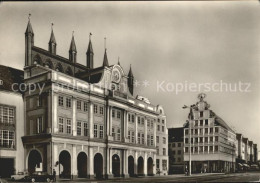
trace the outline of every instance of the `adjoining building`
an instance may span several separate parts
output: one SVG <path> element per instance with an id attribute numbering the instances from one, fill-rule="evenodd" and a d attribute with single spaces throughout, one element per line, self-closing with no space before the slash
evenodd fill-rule
<path id="1" fill-rule="evenodd" d="M 257 165 L 258 154 L 257 153 L 257 144 L 254 144 L 253 141 L 249 141 L 248 138 L 243 137 L 243 135 L 238 133 L 236 135 L 236 147 L 237 145 L 236 154 L 236 169 L 239 171 L 243 171 L 247 170 L 253 165 Z"/>
<path id="2" fill-rule="evenodd" d="M 168 134 L 166 116 L 163 108 L 159 105 L 152 105 L 147 98 L 139 96 L 134 98 L 134 77 L 131 66 L 128 75 L 119 64 L 109 65 L 106 49 L 102 66 L 94 68 L 94 52 L 90 36 L 86 58 L 86 66 L 77 62 L 77 53 L 75 41 L 73 35 L 69 51 L 69 59 L 59 56 L 56 51 L 57 45 L 53 29 L 49 42 L 48 51 L 34 45 L 34 33 L 29 20 L 25 34 L 25 55 L 24 82 L 28 85 L 35 84 L 38 88 L 31 91 L 29 86 L 24 94 L 25 126 L 25 133 L 23 137 L 25 167 L 31 174 L 37 168 L 50 173 L 55 169 L 58 176 L 64 178 L 87 177 L 108 178 L 112 176 L 124 177 L 142 175 L 155 175 L 157 167 L 163 175 L 168 173 Z"/>
<path id="3" fill-rule="evenodd" d="M 22 94 L 17 87 L 23 80 L 23 71 L 16 69 L 4 66 L 0 66 L 0 82 L 1 80 L 0 89 L 0 177 L 5 178 L 20 171 L 24 171 L 24 159 L 23 161 L 24 154 L 24 150 L 22 140 L 21 138 L 24 134 L 24 107 L 23 98 Z M 12 86 L 13 82 L 18 84 L 14 88 L 17 92 L 13 91 Z"/>
<path id="4" fill-rule="evenodd" d="M 191 110 L 189 114 L 189 120 L 184 126 L 184 161 L 189 169 L 189 153 L 191 153 L 191 172 L 230 172 L 235 170 L 235 165 L 236 135 L 234 131 L 227 125 L 227 123 L 218 116 L 210 109 L 210 105 L 204 100 L 206 94 L 201 94 L 198 96 L 199 100 L 195 105 L 191 105 Z M 190 142 L 191 144 L 191 150 L 190 147 Z"/>
<path id="5" fill-rule="evenodd" d="M 184 138 L 183 140 L 184 134 L 184 128 L 182 127 L 178 127 L 180 128 L 169 128 L 168 130 L 168 134 L 169 140 L 168 138 L 169 145 L 168 143 L 169 165 L 169 174 L 180 173 L 184 173 L 185 169 L 184 162 Z"/>

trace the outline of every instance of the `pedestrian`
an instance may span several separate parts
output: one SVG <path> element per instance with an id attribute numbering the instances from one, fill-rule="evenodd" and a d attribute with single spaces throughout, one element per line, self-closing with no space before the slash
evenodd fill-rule
<path id="1" fill-rule="evenodd" d="M 53 181 L 56 182 L 56 171 L 57 170 L 53 169 Z"/>
<path id="2" fill-rule="evenodd" d="M 188 169 L 186 165 L 185 170 L 185 176 L 189 175 L 188 174 Z"/>

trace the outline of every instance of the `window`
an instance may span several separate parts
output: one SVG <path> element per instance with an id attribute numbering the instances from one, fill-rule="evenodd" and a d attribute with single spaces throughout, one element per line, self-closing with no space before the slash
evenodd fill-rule
<path id="1" fill-rule="evenodd" d="M 198 126 L 198 120 L 195 120 L 195 126 Z"/>
<path id="2" fill-rule="evenodd" d="M 189 133 L 188 129 L 185 129 L 185 135 L 188 135 Z"/>
<path id="3" fill-rule="evenodd" d="M 77 101 L 77 109 L 80 110 L 81 110 L 81 101 Z"/>
<path id="4" fill-rule="evenodd" d="M 66 98 L 66 106 L 67 108 L 71 108 L 71 98 Z"/>
<path id="5" fill-rule="evenodd" d="M 142 134 L 142 144 L 144 144 L 144 134 Z"/>
<path id="6" fill-rule="evenodd" d="M 164 126 L 162 126 L 162 132 L 164 132 Z"/>
<path id="7" fill-rule="evenodd" d="M 166 155 L 166 148 L 163 148 L 163 155 Z"/>
<path id="8" fill-rule="evenodd" d="M 94 105 L 94 113 L 98 113 L 97 105 Z"/>
<path id="9" fill-rule="evenodd" d="M 205 142 L 208 143 L 208 137 L 205 137 Z"/>
<path id="10" fill-rule="evenodd" d="M 0 147 L 9 148 L 14 148 L 14 133 L 13 131 L 5 130 L 0 130 Z"/>
<path id="11" fill-rule="evenodd" d="M 213 128 L 210 128 L 210 133 L 213 133 Z"/>
<path id="12" fill-rule="evenodd" d="M 213 150 L 213 146 L 210 146 L 210 152 L 214 151 Z"/>
<path id="13" fill-rule="evenodd" d="M 178 143 L 178 147 L 181 147 L 181 143 Z"/>
<path id="14" fill-rule="evenodd" d="M 156 136 L 156 143 L 159 143 L 159 136 Z"/>
<path id="15" fill-rule="evenodd" d="M 165 120 L 162 120 L 162 124 L 166 123 L 165 122 Z"/>
<path id="16" fill-rule="evenodd" d="M 86 102 L 84 102 L 84 110 L 85 112 L 88 111 L 88 103 Z"/>
<path id="17" fill-rule="evenodd" d="M 8 123 L 13 124 L 14 122 L 14 108 L 8 107 L 1 107 L 0 105 L 0 123 Z"/>
<path id="18" fill-rule="evenodd" d="M 112 135 L 115 141 L 115 130 L 116 129 L 112 128 Z"/>
<path id="19" fill-rule="evenodd" d="M 205 120 L 205 125 L 208 125 L 208 119 Z"/>
<path id="20" fill-rule="evenodd" d="M 102 114 L 104 114 L 104 109 L 101 105 L 100 108 L 100 114 L 104 115 Z"/>
<path id="21" fill-rule="evenodd" d="M 216 144 L 215 149 L 214 151 L 218 151 L 218 146 Z"/>
<path id="22" fill-rule="evenodd" d="M 174 144 L 173 142 L 172 147 L 175 147 L 175 143 Z"/>
<path id="23" fill-rule="evenodd" d="M 196 145 L 195 150 L 195 152 L 198 152 L 198 147 Z"/>
<path id="24" fill-rule="evenodd" d="M 160 160 L 158 159 L 156 159 L 156 168 L 159 169 L 160 167 Z M 158 154 L 159 154 L 159 153 L 158 152 Z"/>
<path id="25" fill-rule="evenodd" d="M 158 123 L 160 123 L 160 119 L 158 119 Z"/>
<path id="26" fill-rule="evenodd" d="M 200 117 L 203 117 L 203 111 L 200 112 Z"/>
<path id="27" fill-rule="evenodd" d="M 147 144 L 149 147 L 150 143 L 150 135 L 147 135 Z"/>
<path id="28" fill-rule="evenodd" d="M 121 139 L 121 131 L 118 127 L 117 134 L 117 140 L 120 141 Z"/>
<path id="29" fill-rule="evenodd" d="M 104 135 L 103 128 L 104 128 L 103 125 L 100 125 L 100 131 L 99 135 L 101 136 L 98 136 L 102 139 Z"/>
<path id="30" fill-rule="evenodd" d="M 167 138 L 163 137 L 163 144 L 166 144 L 166 139 Z"/>
<path id="31" fill-rule="evenodd" d="M 208 152 L 208 146 L 205 146 L 204 148 L 204 152 Z"/>
<path id="32" fill-rule="evenodd" d="M 71 119 L 67 119 L 67 132 L 66 130 L 67 134 L 71 134 Z"/>
<path id="33" fill-rule="evenodd" d="M 203 146 L 200 146 L 199 149 L 200 152 L 203 152 Z"/>
<path id="34" fill-rule="evenodd" d="M 194 138 L 191 138 L 191 142 L 192 144 L 194 140 L 192 139 Z"/>
<path id="35" fill-rule="evenodd" d="M 115 110 L 113 108 L 112 112 L 112 116 L 114 119 L 115 115 Z"/>
<path id="36" fill-rule="evenodd" d="M 218 142 L 218 136 L 215 136 L 215 142 Z"/>
<path id="37" fill-rule="evenodd" d="M 135 132 L 132 132 L 132 143 L 136 142 L 135 141 Z"/>
<path id="38" fill-rule="evenodd" d="M 150 120 L 148 118 L 147 123 L 147 127 L 150 127 Z"/>
<path id="39" fill-rule="evenodd" d="M 40 107 L 42 106 L 42 96 L 39 96 L 37 102 L 37 106 Z"/>
<path id="40" fill-rule="evenodd" d="M 63 118 L 60 117 L 59 120 L 59 133 L 63 133 L 64 131 L 64 123 Z"/>
<path id="41" fill-rule="evenodd" d="M 140 140 L 141 136 L 140 133 L 138 133 L 138 144 L 142 143 L 141 142 Z"/>
<path id="42" fill-rule="evenodd" d="M 199 139 L 201 144 L 202 142 L 203 144 L 203 137 L 200 137 Z"/>
<path id="43" fill-rule="evenodd" d="M 131 131 L 128 131 L 128 139 L 131 139 Z"/>
<path id="44" fill-rule="evenodd" d="M 203 129 L 201 127 L 199 130 L 200 135 L 201 134 L 203 134 Z"/>
<path id="45" fill-rule="evenodd" d="M 63 101 L 63 97 L 61 96 L 59 96 L 58 100 L 59 106 L 63 106 L 64 105 Z"/>
<path id="46" fill-rule="evenodd" d="M 43 131 L 43 118 L 42 117 L 38 117 L 37 120 L 37 134 L 44 132 Z"/>
<path id="47" fill-rule="evenodd" d="M 167 169 L 167 160 L 162 160 L 162 168 L 165 172 Z"/>
<path id="48" fill-rule="evenodd" d="M 141 124 L 141 120 L 139 116 L 138 117 L 138 124 Z"/>
<path id="49" fill-rule="evenodd" d="M 203 126 L 203 120 L 200 120 L 200 126 Z"/>
<path id="50" fill-rule="evenodd" d="M 205 128 L 205 134 L 208 134 L 208 128 Z"/>
<path id="51" fill-rule="evenodd" d="M 153 119 L 151 122 L 151 128 L 155 127 L 154 126 L 153 123 Z"/>
<path id="52" fill-rule="evenodd" d="M 135 117 L 136 116 L 132 115 L 132 120 L 133 124 L 135 121 Z"/>
<path id="53" fill-rule="evenodd" d="M 141 119 L 141 124 L 144 125 L 144 118 Z"/>
<path id="54" fill-rule="evenodd" d="M 185 138 L 185 143 L 189 143 L 189 142 L 188 138 Z"/>
<path id="55" fill-rule="evenodd" d="M 77 121 L 77 136 L 81 136 L 81 121 Z"/>
<path id="56" fill-rule="evenodd" d="M 189 152 L 188 147 L 185 147 L 185 151 L 186 153 Z"/>
<path id="57" fill-rule="evenodd" d="M 155 136 L 151 135 L 151 146 L 155 145 L 154 144 L 154 140 L 153 137 Z"/>
<path id="58" fill-rule="evenodd" d="M 213 137 L 210 137 L 210 142 L 213 142 Z"/>
<path id="59" fill-rule="evenodd" d="M 117 111 L 117 118 L 120 119 L 121 117 L 121 111 Z"/>
<path id="60" fill-rule="evenodd" d="M 128 114 L 128 122 L 132 121 L 131 120 L 131 116 L 132 115 Z"/>
<path id="61" fill-rule="evenodd" d="M 215 133 L 218 133 L 218 127 L 215 127 Z"/>
<path id="62" fill-rule="evenodd" d="M 195 129 L 195 133 L 197 136 L 198 132 L 198 129 Z"/>
<path id="63" fill-rule="evenodd" d="M 198 143 L 198 137 L 195 138 L 195 143 Z"/>
<path id="64" fill-rule="evenodd" d="M 88 123 L 87 122 L 83 122 L 83 128 L 84 136 L 88 136 Z"/>
<path id="65" fill-rule="evenodd" d="M 160 125 L 157 125 L 157 130 L 160 131 Z"/>
<path id="66" fill-rule="evenodd" d="M 98 136 L 98 129 L 97 124 L 94 124 L 94 138 L 97 138 Z M 112 130 L 113 132 L 113 129 Z"/>
<path id="67" fill-rule="evenodd" d="M 181 150 L 178 150 L 178 155 L 181 155 Z"/>

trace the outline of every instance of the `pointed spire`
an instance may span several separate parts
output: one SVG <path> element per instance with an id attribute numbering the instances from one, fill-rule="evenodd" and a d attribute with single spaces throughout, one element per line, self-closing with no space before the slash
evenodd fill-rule
<path id="1" fill-rule="evenodd" d="M 70 46 L 70 50 L 68 51 L 72 51 L 77 52 L 76 47 L 76 46 L 74 38 L 74 32 L 73 30 L 72 37 L 72 38 Z"/>
<path id="2" fill-rule="evenodd" d="M 87 53 L 93 53 L 93 51 L 91 39 L 92 33 L 90 33 L 89 36 L 89 43 Z"/>
<path id="3" fill-rule="evenodd" d="M 34 34 L 33 31 L 30 21 L 30 17 L 31 15 L 29 12 L 28 21 L 27 27 L 26 30 L 25 34 L 26 32 L 26 34 L 30 33 Z"/>
<path id="4" fill-rule="evenodd" d="M 90 31 L 89 38 L 89 42 L 87 52 L 86 54 L 87 58 L 87 68 L 92 69 L 93 69 L 94 65 L 93 61 L 94 63 L 94 53 L 93 51 L 91 39 L 92 34 Z"/>
<path id="5" fill-rule="evenodd" d="M 107 66 L 108 68 L 109 65 L 107 57 L 107 49 L 105 49 L 104 57 L 103 62 L 103 66 Z"/>
<path id="6" fill-rule="evenodd" d="M 130 69 L 128 75 L 129 77 L 133 77 L 132 69 L 131 68 L 131 63 L 130 65 Z"/>
<path id="7" fill-rule="evenodd" d="M 120 64 L 119 58 L 120 60 L 120 57 L 118 57 L 118 58 L 118 65 L 122 66 Z"/>
<path id="8" fill-rule="evenodd" d="M 56 41 L 53 30 L 53 26 L 54 24 L 52 22 L 51 26 L 52 25 L 51 27 L 52 31 L 51 32 L 51 36 L 49 42 L 49 43 L 53 43 L 56 44 Z"/>

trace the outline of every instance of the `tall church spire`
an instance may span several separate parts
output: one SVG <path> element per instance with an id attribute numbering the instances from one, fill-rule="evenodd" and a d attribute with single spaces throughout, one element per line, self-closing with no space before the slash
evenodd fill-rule
<path id="1" fill-rule="evenodd" d="M 130 69 L 128 75 L 128 87 L 129 91 L 133 96 L 134 90 L 134 77 L 132 71 L 131 66 L 130 64 Z"/>
<path id="2" fill-rule="evenodd" d="M 69 51 L 69 60 L 75 63 L 76 63 L 77 59 L 77 53 L 76 46 L 74 38 L 74 32 L 73 30 L 72 37 L 72 38 Z"/>
<path id="3" fill-rule="evenodd" d="M 34 35 L 31 23 L 30 24 L 30 20 L 31 14 L 29 14 L 28 18 L 28 22 L 25 34 L 25 66 L 29 66 L 32 65 L 32 58 L 31 49 L 33 45 L 34 47 Z"/>
<path id="4" fill-rule="evenodd" d="M 54 25 L 52 22 L 51 26 L 52 25 L 51 27 L 52 31 L 51 32 L 51 36 L 49 42 L 49 52 L 53 53 L 51 54 L 56 54 L 56 47 L 57 45 L 53 30 L 53 25 Z"/>
<path id="5" fill-rule="evenodd" d="M 104 39 L 104 46 L 105 50 L 103 62 L 103 66 L 107 66 L 108 68 L 109 65 L 107 57 L 107 53 L 106 44 L 106 36 Z"/>
<path id="6" fill-rule="evenodd" d="M 93 69 L 94 64 L 93 66 L 94 58 L 94 53 L 93 51 L 91 39 L 92 33 L 90 33 L 89 36 L 89 41 L 88 48 L 86 53 L 87 59 L 87 68 L 92 69 Z"/>

